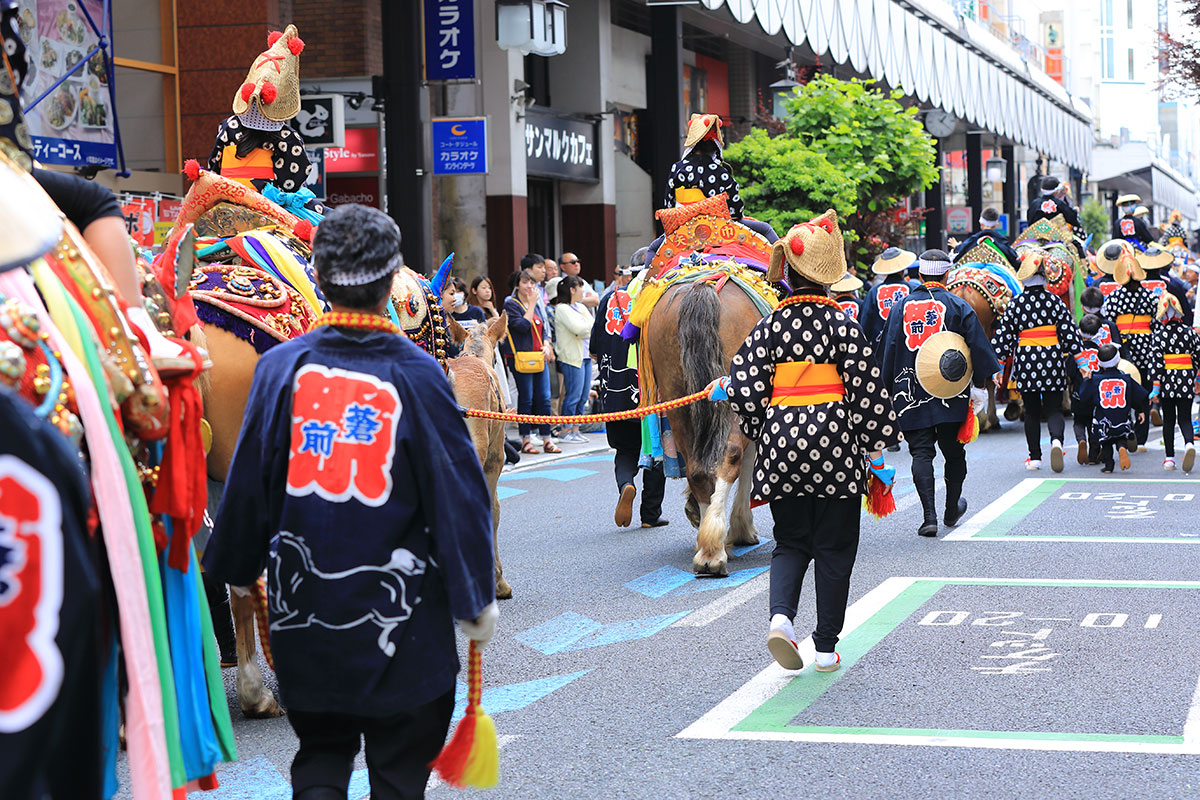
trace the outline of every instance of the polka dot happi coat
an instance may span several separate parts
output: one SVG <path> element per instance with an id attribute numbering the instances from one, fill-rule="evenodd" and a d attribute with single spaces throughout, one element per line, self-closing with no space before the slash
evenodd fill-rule
<path id="1" fill-rule="evenodd" d="M 1064 302 L 1041 286 L 1028 287 L 1012 300 L 997 324 L 992 343 L 997 357 L 1004 363 L 1011 363 L 1013 379 L 1021 392 L 1066 390 L 1070 385 L 1066 361 L 1082 351 L 1081 337 L 1069 310 Z M 1044 346 L 1020 346 L 1019 341 L 1022 330 L 1055 325 L 1059 344 Z"/>
<path id="2" fill-rule="evenodd" d="M 676 206 L 675 192 L 676 188 L 698 188 L 708 197 L 713 197 L 723 192 L 727 195 L 731 215 L 735 220 L 743 217 L 744 205 L 740 197 L 738 183 L 733 179 L 731 167 L 722 159 L 692 156 L 679 161 L 674 164 L 668 179 L 665 207 L 672 208 Z"/>
<path id="3" fill-rule="evenodd" d="M 262 131 L 243 127 L 234 115 L 226 119 L 220 127 L 208 165 L 210 171 L 220 173 L 222 151 L 226 146 L 237 145 L 244 130 L 249 135 L 258 135 L 264 138 L 263 148 L 272 149 L 275 186 L 285 192 L 295 192 L 303 187 L 310 165 L 301 135 L 285 124 L 277 131 Z"/>
<path id="4" fill-rule="evenodd" d="M 729 402 L 739 416 L 742 432 L 757 444 L 757 458 L 753 473 L 752 498 L 762 502 L 804 495 L 831 498 L 848 498 L 863 495 L 867 490 L 866 461 L 869 453 L 899 443 L 900 437 L 888 392 L 882 384 L 880 371 L 860 328 L 841 311 L 822 304 L 803 302 L 782 307 L 760 321 L 732 360 Z M 804 360 L 836 364 L 845 389 L 841 401 L 795 406 L 771 405 L 775 364 Z"/>
<path id="5" fill-rule="evenodd" d="M 1200 367 L 1200 337 L 1193 328 L 1181 321 L 1176 320 L 1165 324 L 1155 325 L 1151 335 L 1154 353 L 1153 380 L 1159 382 L 1162 396 L 1167 399 L 1186 399 L 1194 396 L 1197 367 Z M 1186 354 L 1191 357 L 1192 367 L 1184 369 L 1165 369 L 1165 356 Z"/>
<path id="6" fill-rule="evenodd" d="M 1102 317 L 1116 321 L 1118 316 L 1128 314 L 1153 317 L 1156 313 L 1157 303 L 1153 294 L 1140 284 L 1134 289 L 1123 286 L 1115 290 L 1105 298 L 1101 311 Z M 1158 324 L 1151 322 L 1151 334 L 1122 334 L 1121 354 L 1137 367 L 1143 378 L 1143 385 L 1149 385 L 1154 363 L 1153 330 Z"/>

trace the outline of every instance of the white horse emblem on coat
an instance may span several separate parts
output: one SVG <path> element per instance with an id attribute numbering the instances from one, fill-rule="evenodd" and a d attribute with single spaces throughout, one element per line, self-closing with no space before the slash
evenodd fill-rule
<path id="1" fill-rule="evenodd" d="M 389 637 L 398 625 L 411 617 L 412 608 L 408 601 L 404 576 L 425 574 L 427 563 L 405 548 L 393 549 L 390 560 L 382 566 L 365 565 L 338 572 L 325 572 L 314 565 L 312 552 L 302 537 L 283 530 L 279 535 L 275 553 L 271 556 L 273 575 L 270 584 L 270 609 L 274 618 L 270 625 L 272 631 L 306 628 L 315 625 L 334 630 L 350 629 L 371 621 L 381 628 L 377 646 L 388 656 L 394 655 L 396 647 Z M 358 597 L 368 596 L 374 590 L 379 596 L 370 608 L 363 612 L 326 605 L 318 611 L 303 612 L 293 607 L 293 599 L 305 580 L 353 582 L 346 593 Z"/>

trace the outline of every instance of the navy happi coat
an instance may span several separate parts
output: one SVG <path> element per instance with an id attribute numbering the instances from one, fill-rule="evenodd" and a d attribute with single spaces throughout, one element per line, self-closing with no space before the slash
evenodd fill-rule
<path id="1" fill-rule="evenodd" d="M 922 429 L 948 422 L 962 423 L 968 416 L 970 403 L 970 384 L 956 397 L 945 399 L 930 396 L 920 385 L 916 376 L 916 359 L 919 348 L 930 336 L 943 331 L 950 331 L 963 336 L 970 351 L 974 380 L 980 384 L 999 370 L 999 364 L 975 312 L 965 301 L 939 285 L 923 284 L 893 308 L 881 343 L 880 360 L 884 384 L 889 389 L 901 431 Z"/>
<path id="2" fill-rule="evenodd" d="M 203 564 L 215 576 L 237 587 L 251 584 L 267 568 L 271 644 L 282 695 L 287 706 L 311 712 L 335 712 L 372 717 L 390 716 L 428 702 L 454 689 L 458 664 L 453 619 L 474 619 L 494 598 L 491 503 L 481 466 L 443 371 L 436 361 L 402 335 L 322 327 L 264 353 L 256 369 L 239 441 Z"/>
<path id="3" fill-rule="evenodd" d="M 1134 413 L 1145 413 L 1148 409 L 1148 392 L 1134 380 L 1116 367 L 1110 367 L 1093 375 L 1080 387 L 1080 403 L 1085 416 L 1090 413 L 1092 435 L 1099 442 L 1128 439 L 1134 435 Z"/>
<path id="4" fill-rule="evenodd" d="M 909 294 L 920 283 L 906 279 L 902 273 L 896 273 L 885 277 L 884 281 L 870 288 L 864 299 L 859 321 L 868 342 L 874 350 L 878 350 L 891 308 Z"/>

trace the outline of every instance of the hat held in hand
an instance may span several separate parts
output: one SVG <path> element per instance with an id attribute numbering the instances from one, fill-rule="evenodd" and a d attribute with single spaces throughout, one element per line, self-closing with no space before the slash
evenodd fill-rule
<path id="1" fill-rule="evenodd" d="M 847 271 L 843 239 L 834 209 L 830 209 L 806 223 L 797 224 L 773 245 L 766 279 L 770 282 L 777 282 L 784 279 L 784 263 L 803 278 L 827 287 L 840 280 Z"/>

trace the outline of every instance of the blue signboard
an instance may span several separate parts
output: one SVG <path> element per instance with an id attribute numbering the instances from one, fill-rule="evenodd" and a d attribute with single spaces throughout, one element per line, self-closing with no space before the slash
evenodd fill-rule
<path id="1" fill-rule="evenodd" d="M 424 42 L 426 79 L 430 81 L 472 79 L 476 77 L 475 61 L 474 0 L 424 0 Z"/>
<path id="2" fill-rule="evenodd" d="M 1009 214 L 999 214 L 999 223 L 997 229 L 998 234 L 1006 237 L 1010 236 L 1009 225 Z"/>
<path id="3" fill-rule="evenodd" d="M 460 117 L 456 118 L 436 118 L 432 120 L 433 173 L 438 175 L 487 174 L 487 148 L 486 117 Z"/>

